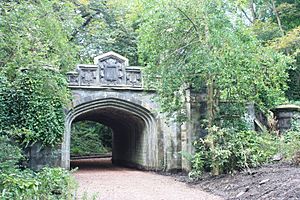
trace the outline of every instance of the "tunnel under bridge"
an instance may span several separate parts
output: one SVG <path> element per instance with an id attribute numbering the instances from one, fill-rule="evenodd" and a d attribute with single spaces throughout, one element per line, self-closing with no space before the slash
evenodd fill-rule
<path id="1" fill-rule="evenodd" d="M 69 85 L 73 96 L 72 105 L 68 108 L 65 123 L 65 130 L 61 152 L 61 166 L 68 169 L 70 168 L 70 146 L 72 134 L 71 127 L 73 123 L 86 120 L 98 122 L 111 128 L 113 132 L 112 141 L 112 159 L 113 163 L 150 170 L 163 170 L 167 171 L 174 170 L 190 171 L 190 162 L 182 155 L 193 152 L 192 143 L 198 128 L 197 122 L 200 115 L 199 108 L 196 104 L 195 96 L 192 95 L 189 90 L 185 90 L 187 122 L 180 124 L 167 118 L 165 114 L 160 112 L 159 104 L 153 100 L 156 94 L 154 91 L 144 89 L 141 68 L 130 66 L 128 59 L 114 52 L 109 52 L 94 58 L 94 64 L 90 65 L 82 64 L 78 65 L 74 71 L 67 74 Z"/>

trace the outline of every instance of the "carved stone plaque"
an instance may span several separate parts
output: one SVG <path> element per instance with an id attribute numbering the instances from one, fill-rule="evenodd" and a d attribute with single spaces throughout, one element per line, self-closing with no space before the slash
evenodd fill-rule
<path id="1" fill-rule="evenodd" d="M 110 82 L 117 81 L 118 77 L 118 71 L 117 66 L 107 66 L 104 72 L 104 76 L 105 80 L 110 81 Z"/>
<path id="2" fill-rule="evenodd" d="M 109 85 L 113 84 L 114 85 L 118 85 L 124 83 L 124 71 L 123 73 L 124 67 L 122 62 L 121 64 L 121 61 L 112 57 L 108 58 L 99 62 L 100 64 L 100 77 L 101 83 Z"/>
<path id="3" fill-rule="evenodd" d="M 81 69 L 80 77 L 81 79 L 81 84 L 84 85 L 92 85 L 96 83 L 96 70 L 92 69 Z"/>
<path id="4" fill-rule="evenodd" d="M 132 86 L 136 87 L 140 87 L 142 86 L 141 79 L 141 73 L 142 72 L 138 71 L 134 70 L 136 71 L 127 71 L 126 76 L 126 84 Z"/>
<path id="5" fill-rule="evenodd" d="M 94 64 L 80 64 L 76 66 L 76 71 L 68 72 L 67 74 L 69 86 L 81 86 L 88 87 L 90 86 L 94 88 L 98 87 L 101 88 L 105 87 L 110 88 L 114 87 L 119 88 L 135 88 L 135 89 L 143 87 L 142 80 L 141 68 L 134 66 L 129 66 L 129 62 L 128 59 L 114 52 L 109 52 L 98 56 L 94 58 Z"/>
<path id="6" fill-rule="evenodd" d="M 69 85 L 78 85 L 79 83 L 79 74 L 76 72 L 71 72 L 67 74 L 68 80 Z"/>

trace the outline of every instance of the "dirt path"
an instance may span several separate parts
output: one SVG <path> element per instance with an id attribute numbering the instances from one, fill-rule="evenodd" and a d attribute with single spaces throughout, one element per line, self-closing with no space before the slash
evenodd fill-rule
<path id="1" fill-rule="evenodd" d="M 224 197 L 229 200 L 296 200 L 300 200 L 300 168 L 286 163 L 279 163 L 275 164 L 269 164 L 256 169 L 251 169 L 251 173 L 241 172 L 233 176 L 229 175 L 225 175 L 217 177 L 205 176 L 198 183 L 194 185 L 202 189 Z"/>
<path id="2" fill-rule="evenodd" d="M 79 183 L 79 188 L 77 194 L 81 199 L 86 193 L 90 200 L 92 196 L 98 196 L 94 199 L 101 200 L 203 200 L 217 200 L 222 198 L 210 194 L 194 187 L 174 180 L 174 177 L 168 177 L 149 172 L 140 171 L 124 168 L 112 166 L 109 159 L 94 159 L 92 160 L 78 160 L 72 162 L 73 166 L 78 166 L 80 169 L 75 173 L 75 177 Z"/>

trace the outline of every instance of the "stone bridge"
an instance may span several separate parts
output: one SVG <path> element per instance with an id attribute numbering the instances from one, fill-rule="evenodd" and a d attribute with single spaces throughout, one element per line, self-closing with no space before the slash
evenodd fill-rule
<path id="1" fill-rule="evenodd" d="M 113 130 L 113 144 L 112 157 L 113 163 L 137 167 L 149 170 L 190 170 L 190 163 L 185 158 L 181 152 L 191 153 L 192 149 L 193 133 L 197 132 L 198 127 L 191 119 L 196 121 L 200 116 L 199 108 L 195 103 L 197 98 L 190 94 L 190 90 L 185 90 L 186 106 L 186 111 L 188 122 L 180 124 L 166 118 L 165 114 L 159 112 L 159 104 L 153 100 L 155 96 L 155 91 L 145 90 L 143 86 L 143 80 L 141 68 L 130 66 L 128 59 L 114 52 L 109 52 L 94 58 L 94 64 L 90 65 L 78 65 L 75 71 L 67 73 L 70 88 L 73 95 L 72 106 L 68 109 L 65 124 L 66 127 L 62 147 L 61 166 L 66 168 L 70 168 L 70 140 L 72 136 L 71 129 L 72 123 L 83 120 L 88 120 L 98 122 L 107 126 Z"/>

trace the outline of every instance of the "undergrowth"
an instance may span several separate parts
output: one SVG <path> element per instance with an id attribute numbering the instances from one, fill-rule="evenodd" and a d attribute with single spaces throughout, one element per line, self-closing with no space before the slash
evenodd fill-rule
<path id="1" fill-rule="evenodd" d="M 230 129 L 214 127 L 209 129 L 209 133 L 205 138 L 201 138 L 195 141 L 194 144 L 196 151 L 192 158 L 192 170 L 189 174 L 191 178 L 197 178 L 204 172 L 210 172 L 214 175 L 218 175 L 222 173 L 233 173 L 234 171 L 245 170 L 243 169 L 249 170 L 253 167 L 257 167 L 265 163 L 271 162 L 274 155 L 279 154 L 286 160 L 291 160 L 296 152 L 300 150 L 300 138 L 299 131 L 295 130 L 288 131 L 280 136 L 271 133 L 265 132 L 260 133 L 258 132 L 247 130 L 241 131 Z"/>
<path id="2" fill-rule="evenodd" d="M 19 200 L 65 200 L 74 199 L 75 192 L 76 188 L 76 182 L 70 172 L 61 168 L 50 168 L 46 167 L 41 170 L 37 172 L 29 169 L 23 168 L 21 164 L 24 157 L 20 148 L 6 136 L 0 136 L 0 149 L 1 147 L 0 156 L 0 200 L 10 200 L 14 199 Z"/>

